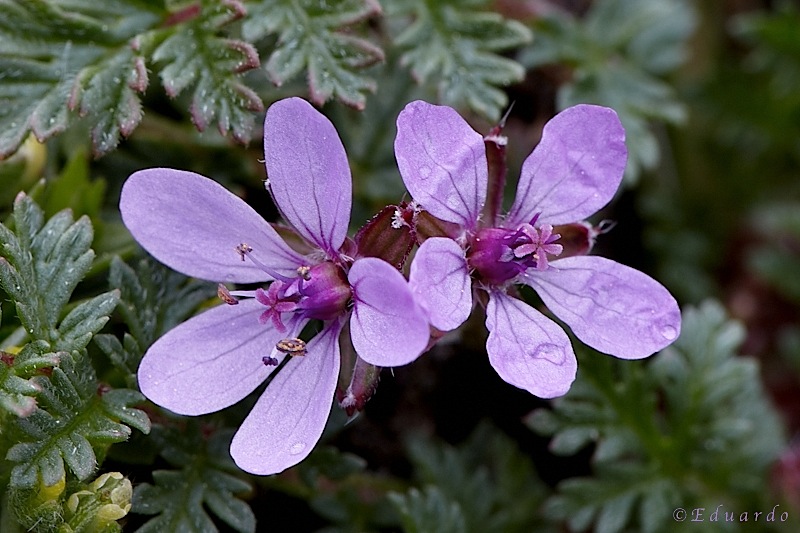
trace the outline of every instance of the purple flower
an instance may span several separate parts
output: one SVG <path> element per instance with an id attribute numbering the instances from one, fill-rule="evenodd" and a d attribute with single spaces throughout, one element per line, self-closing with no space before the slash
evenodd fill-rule
<path id="1" fill-rule="evenodd" d="M 410 103 L 398 116 L 395 154 L 404 182 L 417 203 L 435 217 L 458 225 L 454 239 L 433 236 L 422 243 L 412 263 L 409 280 L 419 304 L 424 307 L 433 326 L 444 331 L 456 328 L 471 314 L 473 287 L 489 294 L 486 308 L 487 350 L 492 366 L 505 381 L 546 399 L 567 393 L 578 366 L 569 339 L 560 326 L 513 295 L 518 282 L 532 287 L 553 314 L 566 323 L 580 340 L 602 352 L 626 359 L 645 358 L 673 342 L 680 333 L 680 314 L 676 301 L 662 285 L 639 271 L 601 257 L 585 256 L 559 257 L 563 250 L 553 226 L 580 222 L 610 202 L 621 181 L 627 159 L 623 128 L 614 110 L 593 105 L 578 105 L 561 112 L 545 126 L 540 143 L 523 164 L 515 201 L 505 218 L 484 210 L 489 172 L 484 138 L 472 129 L 453 109 L 418 101 Z"/>
<path id="2" fill-rule="evenodd" d="M 349 316 L 350 340 L 362 359 L 377 366 L 400 366 L 414 359 L 425 349 L 429 336 L 428 322 L 414 301 L 408 284 L 399 271 L 379 258 L 353 258 L 343 253 L 351 208 L 351 177 L 344 148 L 332 124 L 303 100 L 292 98 L 273 103 L 266 115 L 264 146 L 269 189 L 281 213 L 313 251 L 303 254 L 288 245 L 251 207 L 212 180 L 190 172 L 160 168 L 137 171 L 124 183 L 120 205 L 123 221 L 138 242 L 159 261 L 187 275 L 220 282 L 243 283 L 272 282 L 266 289 L 230 292 L 222 285 L 219 296 L 230 305 L 219 305 L 183 323 L 156 341 L 145 354 L 137 374 L 142 392 L 152 401 L 179 414 L 198 415 L 216 411 L 242 400 L 269 376 L 283 357 L 289 359 L 273 379 L 233 438 L 230 452 L 240 468 L 255 474 L 275 474 L 303 460 L 317 443 L 329 415 L 340 368 L 339 336 Z M 307 344 L 295 339 L 311 319 L 322 321 L 322 329 Z"/>

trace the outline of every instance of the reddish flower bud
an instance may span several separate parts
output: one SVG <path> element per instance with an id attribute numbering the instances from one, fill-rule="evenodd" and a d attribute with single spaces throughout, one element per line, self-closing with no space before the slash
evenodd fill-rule
<path id="1" fill-rule="evenodd" d="M 386 206 L 357 232 L 355 239 L 359 257 L 376 257 L 384 260 L 399 269 L 402 268 L 416 240 L 415 224 L 416 214 L 415 210 L 411 204 L 403 202 L 399 205 Z"/>

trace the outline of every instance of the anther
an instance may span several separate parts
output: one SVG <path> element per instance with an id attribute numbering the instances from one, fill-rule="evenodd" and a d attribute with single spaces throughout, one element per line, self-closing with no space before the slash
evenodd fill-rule
<path id="1" fill-rule="evenodd" d="M 262 361 L 265 366 L 277 366 L 279 363 L 278 359 L 268 356 L 264 356 L 263 358 L 262 356 Z"/>
<path id="2" fill-rule="evenodd" d="M 245 256 L 253 250 L 250 246 L 245 243 L 242 243 L 235 247 L 235 249 L 240 257 L 241 261 L 245 262 Z"/>
<path id="3" fill-rule="evenodd" d="M 297 272 L 300 277 L 304 280 L 309 282 L 311 278 L 310 274 L 311 268 L 308 266 L 303 265 L 305 266 L 302 266 L 298 267 Z"/>
<path id="4" fill-rule="evenodd" d="M 236 305 L 240 302 L 232 296 L 230 292 L 226 286 L 220 283 L 217 288 L 217 296 L 227 304 L 230 305 Z"/>
<path id="5" fill-rule="evenodd" d="M 293 356 L 306 356 L 306 343 L 302 339 L 296 338 L 287 338 L 281 340 L 276 343 L 276 349 L 281 352 Z"/>

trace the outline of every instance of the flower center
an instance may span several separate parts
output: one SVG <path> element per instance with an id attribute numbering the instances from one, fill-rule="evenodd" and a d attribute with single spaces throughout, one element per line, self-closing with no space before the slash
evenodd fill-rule
<path id="1" fill-rule="evenodd" d="M 302 318 L 322 320 L 331 320 L 346 312 L 352 300 L 352 291 L 343 268 L 330 261 L 326 261 L 313 266 L 303 265 L 298 267 L 294 277 L 288 277 L 277 272 L 260 263 L 251 253 L 253 249 L 244 242 L 235 248 L 243 261 L 247 258 L 275 279 L 266 289 L 259 288 L 255 292 L 243 291 L 230 292 L 222 284 L 218 288 L 218 296 L 231 306 L 239 303 L 233 296 L 255 297 L 257 301 L 266 307 L 259 317 L 261 323 L 271 322 L 279 332 L 285 333 L 287 329 L 283 321 L 283 315 L 287 313 L 298 313 Z"/>
<path id="2" fill-rule="evenodd" d="M 288 313 L 298 313 L 305 318 L 324 320 L 331 320 L 345 312 L 352 297 L 352 290 L 342 269 L 331 262 L 325 262 L 312 266 L 302 266 L 298 268 L 298 274 L 296 278 L 289 280 L 278 279 L 272 282 L 267 289 L 256 289 L 255 298 L 267 308 L 258 319 L 263 323 L 271 321 L 279 332 L 285 332 L 286 328 L 283 322 L 283 314 Z"/>
<path id="3" fill-rule="evenodd" d="M 559 256 L 563 250 L 562 245 L 554 243 L 560 238 L 560 234 L 553 234 L 553 225 L 545 224 L 538 228 L 534 227 L 537 216 L 529 223 L 523 224 L 515 230 L 504 228 L 485 228 L 478 231 L 471 240 L 467 259 L 473 273 L 479 280 L 491 285 L 500 285 L 514 278 L 523 272 L 531 268 L 541 271 L 548 269 L 548 256 Z"/>

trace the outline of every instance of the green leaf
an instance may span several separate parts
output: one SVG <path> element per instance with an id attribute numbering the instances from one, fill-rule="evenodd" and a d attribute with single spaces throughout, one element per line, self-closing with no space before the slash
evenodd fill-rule
<path id="1" fill-rule="evenodd" d="M 130 425 L 145 433 L 149 431 L 149 420 L 143 412 L 130 406 L 145 399 L 139 392 L 127 390 L 111 391 L 99 395 L 95 373 L 86 357 L 75 358 L 63 353 L 58 367 L 54 368 L 50 377 L 38 376 L 33 381 L 42 389 L 37 398 L 40 406 L 29 416 L 16 422 L 19 440 L 8 452 L 6 459 L 16 463 L 11 472 L 10 486 L 19 489 L 33 488 L 41 480 L 45 486 L 51 486 L 65 477 L 65 465 L 81 481 L 93 473 L 98 463 L 98 453 L 103 453 L 111 443 L 125 441 L 131 433 Z"/>
<path id="2" fill-rule="evenodd" d="M 249 43 L 221 36 L 221 29 L 244 16 L 245 12 L 243 5 L 237 0 L 222 2 L 207 0 L 201 3 L 200 15 L 182 24 L 160 31 L 158 37 L 163 39 L 153 53 L 153 60 L 162 66 L 160 76 L 167 94 L 174 97 L 191 87 L 192 91 L 190 113 L 195 126 L 202 132 L 215 121 L 220 133 L 224 135 L 230 132 L 235 140 L 244 143 L 249 140 L 254 121 L 254 112 L 263 112 L 263 105 L 256 93 L 242 82 L 240 74 L 259 66 L 258 52 Z"/>
<path id="3" fill-rule="evenodd" d="M 378 46 L 353 32 L 358 24 L 381 13 L 380 5 L 374 0 L 262 0 L 250 3 L 250 14 L 243 26 L 243 34 L 249 41 L 255 41 L 272 34 L 278 37 L 277 43 L 266 65 L 266 70 L 272 82 L 279 86 L 305 71 L 308 79 L 311 100 L 320 106 L 332 97 L 358 109 L 364 109 L 366 93 L 375 91 L 375 82 L 363 74 L 359 70 L 384 60 L 384 53 Z"/>
<path id="4" fill-rule="evenodd" d="M 251 486 L 228 471 L 235 470 L 228 457 L 220 461 L 219 455 L 226 454 L 231 432 L 215 433 L 207 443 L 196 423 L 186 431 L 159 427 L 155 435 L 165 446 L 164 458 L 182 469 L 174 470 L 158 470 L 153 472 L 154 484 L 144 483 L 137 486 L 134 492 L 132 513 L 158 515 L 138 529 L 137 533 L 172 531 L 212 533 L 219 531 L 211 518 L 207 513 L 205 506 L 230 527 L 242 533 L 250 533 L 256 530 L 255 516 L 247 504 L 234 495 L 251 491 Z"/>
<path id="5" fill-rule="evenodd" d="M 156 23 L 160 17 L 147 4 L 131 1 L 115 0 L 103 3 L 103 9 L 77 1 L 67 6 L 51 0 L 32 0 L 24 2 L 0 0 L 0 70 L 5 74 L 0 89 L 0 158 L 13 153 L 31 132 L 41 141 L 63 131 L 80 116 L 91 122 L 95 153 L 100 155 L 115 147 L 121 135 L 128 135 L 142 118 L 138 94 L 145 90 L 147 83 L 144 61 L 132 40 L 136 34 Z"/>
<path id="6" fill-rule="evenodd" d="M 557 494 L 547 501 L 546 512 L 552 519 L 565 521 L 575 530 L 589 529 L 611 533 L 632 529 L 653 532 L 669 531 L 672 510 L 689 502 L 708 502 L 723 492 L 732 505 L 767 505 L 763 489 L 771 464 L 783 448 L 780 424 L 759 382 L 756 362 L 735 355 L 745 335 L 740 325 L 729 320 L 720 306 L 710 301 L 699 308 L 684 310 L 681 337 L 672 345 L 646 362 L 615 361 L 595 353 L 580 361 L 581 373 L 568 394 L 554 403 L 554 410 L 529 417 L 529 424 L 541 432 L 569 442 L 583 442 L 587 436 L 596 444 L 592 477 L 567 479 L 558 485 Z M 564 452 L 574 451 L 575 446 L 567 446 Z"/>
<path id="7" fill-rule="evenodd" d="M 519 55 L 520 62 L 528 67 L 562 65 L 572 71 L 568 82 L 559 87 L 557 107 L 563 109 L 579 103 L 592 103 L 612 107 L 619 115 L 626 129 L 629 154 L 626 176 L 629 181 L 635 180 L 643 169 L 654 169 L 660 158 L 658 143 L 648 124 L 654 120 L 677 124 L 686 120 L 685 106 L 678 100 L 675 90 L 661 78 L 677 68 L 686 58 L 686 45 L 696 24 L 694 11 L 686 0 L 600 0 L 593 3 L 583 18 L 577 20 L 565 12 L 554 10 L 535 22 L 536 41 Z"/>
<path id="8" fill-rule="evenodd" d="M 395 39 L 395 43 L 403 52 L 401 62 L 409 66 L 415 79 L 436 86 L 441 102 L 456 107 L 468 107 L 491 120 L 497 120 L 507 103 L 507 95 L 499 88 L 523 80 L 524 68 L 516 61 L 500 56 L 496 52 L 520 46 L 531 41 L 531 32 L 520 23 L 505 19 L 497 13 L 478 10 L 487 2 L 471 0 L 452 0 L 437 2 L 422 0 L 402 0 L 390 4 L 391 15 L 408 15 L 410 23 Z"/>
<path id="9" fill-rule="evenodd" d="M 36 401 L 34 397 L 41 389 L 37 384 L 16 374 L 16 370 L 14 364 L 15 357 L 11 354 L 4 352 L 0 352 L 0 408 L 10 412 L 19 417 L 24 417 L 30 415 L 34 410 L 36 406 Z"/>
<path id="10" fill-rule="evenodd" d="M 29 416 L 36 409 L 36 401 L 35 397 L 42 389 L 40 384 L 31 377 L 59 363 L 59 354 L 51 352 L 47 343 L 39 341 L 26 344 L 16 355 L 0 350 L 0 407 L 20 417 Z"/>
<path id="11" fill-rule="evenodd" d="M 415 475 L 425 490 L 413 489 L 403 496 L 395 495 L 393 501 L 404 517 L 404 523 L 409 531 L 437 531 L 441 528 L 425 527 L 421 524 L 428 524 L 429 514 L 441 511 L 448 518 L 441 527 L 459 527 L 465 532 L 501 531 L 508 532 L 547 531 L 546 526 L 540 522 L 535 511 L 545 497 L 546 489 L 538 479 L 529 458 L 520 453 L 515 443 L 487 424 L 482 424 L 476 429 L 467 442 L 458 448 L 419 439 L 411 441 L 409 455 L 415 467 Z M 412 522 L 418 529 L 410 528 Z M 513 500 L 513 507 L 507 504 Z"/>
<path id="12" fill-rule="evenodd" d="M 423 491 L 413 488 L 403 495 L 395 493 L 389 495 L 390 499 L 400 513 L 405 533 L 425 533 L 434 531 L 444 533 L 463 533 L 467 531 L 463 514 L 459 504 L 449 499 L 436 486 L 428 486 Z"/>
<path id="13" fill-rule="evenodd" d="M 94 335 L 104 326 L 119 300 L 119 291 L 115 290 L 97 296 L 78 305 L 62 320 L 58 328 L 58 339 L 54 346 L 55 350 L 72 351 L 81 350 L 87 346 Z"/>
<path id="14" fill-rule="evenodd" d="M 148 85 L 148 76 L 144 58 L 139 52 L 136 44 L 132 45 L 82 70 L 77 76 L 76 83 L 84 89 L 69 101 L 70 108 L 78 110 L 79 116 L 93 118 L 91 132 L 95 156 L 100 156 L 110 151 L 118 145 L 120 138 L 129 136 L 141 121 L 143 114 L 139 95 L 144 93 Z"/>
<path id="15" fill-rule="evenodd" d="M 56 328 L 58 320 L 74 289 L 89 269 L 95 254 L 90 248 L 93 237 L 93 229 L 87 216 L 74 222 L 70 210 L 60 211 L 45 223 L 42 210 L 27 195 L 19 194 L 15 202 L 13 218 L 15 228 L 14 232 L 0 223 L 0 237 L 4 243 L 0 257 L 0 286 L 5 290 L 15 303 L 20 321 L 31 337 L 47 341 L 56 346 L 62 335 L 83 334 L 86 342 L 85 334 L 97 326 L 102 317 L 95 315 L 91 326 L 83 323 L 77 331 L 81 317 L 74 314 L 63 330 Z M 76 346 L 77 339 L 72 337 L 63 341 Z M 85 307 L 80 313 L 86 314 Z"/>

